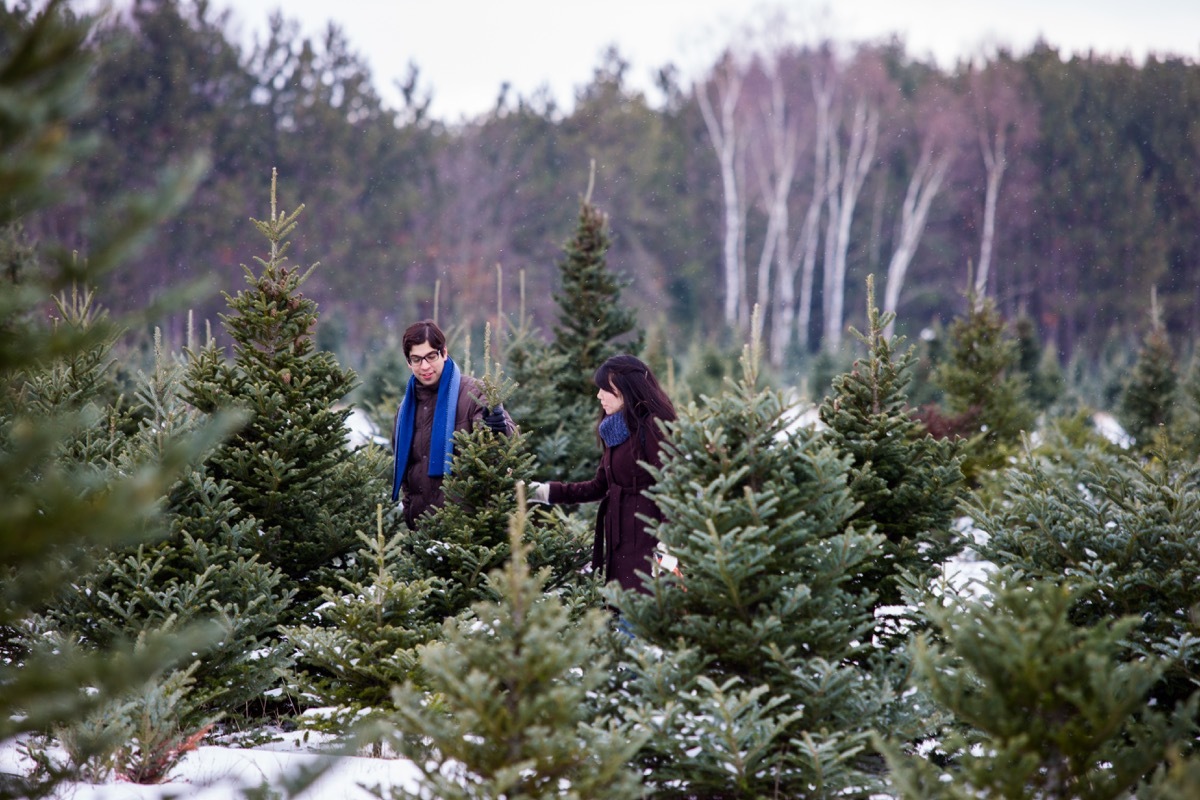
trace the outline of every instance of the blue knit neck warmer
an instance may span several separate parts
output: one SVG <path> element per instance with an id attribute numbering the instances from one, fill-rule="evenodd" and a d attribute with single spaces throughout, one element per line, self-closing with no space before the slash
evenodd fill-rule
<path id="1" fill-rule="evenodd" d="M 627 440 L 630 436 L 630 432 L 625 421 L 623 412 L 619 411 L 606 417 L 599 423 L 599 432 L 602 439 L 608 447 L 613 448 Z"/>

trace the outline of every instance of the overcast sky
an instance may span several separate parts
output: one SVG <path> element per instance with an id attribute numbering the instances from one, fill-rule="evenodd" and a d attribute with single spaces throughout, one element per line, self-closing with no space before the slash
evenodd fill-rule
<path id="1" fill-rule="evenodd" d="M 655 68 L 674 62 L 687 80 L 709 65 L 720 48 L 762 35 L 764 18 L 781 9 L 791 23 L 770 27 L 797 38 L 824 35 L 847 42 L 901 34 L 913 56 L 932 56 L 945 66 L 999 43 L 1023 53 L 1039 36 L 1068 53 L 1090 50 L 1142 59 L 1150 52 L 1182 55 L 1200 62 L 1200 0 L 837 0 L 833 3 L 807 0 L 512 0 L 213 0 L 213 6 L 231 8 L 238 31 L 246 42 L 264 29 L 269 13 L 282 7 L 286 16 L 300 21 L 305 33 L 316 35 L 331 19 L 342 26 L 353 48 L 370 64 L 378 89 L 390 102 L 397 96 L 392 88 L 412 61 L 420 68 L 423 86 L 433 91 L 432 115 L 447 121 L 489 110 L 503 81 L 523 96 L 548 86 L 561 105 L 569 106 L 575 90 L 589 81 L 604 49 L 614 43 L 631 65 L 630 82 L 656 100 L 650 77 Z"/>

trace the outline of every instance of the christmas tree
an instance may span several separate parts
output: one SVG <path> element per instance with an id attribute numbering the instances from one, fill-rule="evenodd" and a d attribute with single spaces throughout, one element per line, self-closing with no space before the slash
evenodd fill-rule
<path id="1" fill-rule="evenodd" d="M 245 716 L 278 681 L 278 671 L 289 663 L 289 654 L 274 631 L 292 596 L 280 588 L 283 578 L 278 570 L 258 562 L 249 545 L 257 527 L 254 519 L 243 516 L 229 498 L 229 487 L 210 478 L 202 464 L 191 467 L 164 497 L 163 514 L 168 526 L 164 540 L 106 551 L 95 567 L 70 582 L 46 613 L 51 629 L 71 632 L 77 639 L 98 647 L 195 622 L 213 622 L 220 628 L 220 642 L 188 669 L 188 680 L 176 693 L 189 695 L 192 713 L 175 712 L 186 732 L 226 715 Z M 179 387 L 184 367 L 163 351 L 156 332 L 154 370 L 138 375 L 137 391 L 125 415 L 138 420 L 134 434 L 121 437 L 111 463 L 116 473 L 129 472 L 139 464 L 161 463 L 176 441 L 200 435 L 198 414 L 181 400 Z M 207 431 L 208 438 L 222 434 L 235 421 L 226 421 L 226 427 Z"/>
<path id="2" fill-rule="evenodd" d="M 0 83 L 7 110 L 0 122 L 0 254 L 0 433 L 0 635 L 0 743 L 75 723 L 204 646 L 204 636 L 148 636 L 138 648 L 126 640 L 107 648 L 88 648 L 68 639 L 55 643 L 32 638 L 35 614 L 52 602 L 58 589 L 89 567 L 97 551 L 161 534 L 157 503 L 196 449 L 185 446 L 172 448 L 167 458 L 123 472 L 77 461 L 74 455 L 95 444 L 107 452 L 112 442 L 102 439 L 107 402 L 89 391 L 74 395 L 69 402 L 47 402 L 50 377 L 67 375 L 71 363 L 88 364 L 113 340 L 121 324 L 103 317 L 80 327 L 63 318 L 48 327 L 44 310 L 52 297 L 67 298 L 73 286 L 93 286 L 128 253 L 154 223 L 178 208 L 200 171 L 190 168 L 134 201 L 117 199 L 112 205 L 120 211 L 111 223 L 96 230 L 89 258 L 74 259 L 45 242 L 35 248 L 21 236 L 23 217 L 50 206 L 59 194 L 63 167 L 86 156 L 80 139 L 72 135 L 72 121 L 84 107 L 90 63 L 86 48 L 89 24 L 66 13 L 60 3 L 51 2 L 36 13 L 27 8 L 3 12 Z M 45 794 L 65 775 L 55 766 L 51 772 L 29 777 L 3 776 L 0 797 L 30 797 Z M 31 402 L 32 387 L 39 386 L 39 402 Z"/>
<path id="3" fill-rule="evenodd" d="M 561 291 L 555 295 L 558 314 L 551 351 L 562 359 L 565 368 L 555 373 L 555 416 L 568 440 L 560 458 L 541 463 L 540 480 L 583 480 L 591 477 L 597 449 L 595 427 L 597 417 L 596 388 L 592 381 L 595 371 L 607 358 L 622 352 L 636 353 L 641 349 L 643 336 L 637 328 L 634 310 L 621 304 L 621 290 L 624 285 L 607 266 L 606 255 L 610 245 L 608 217 L 586 198 L 581 203 L 576 233 L 564 246 L 564 256 L 559 265 Z M 531 428 L 528 433 L 535 438 L 554 431 Z"/>
<path id="4" fill-rule="evenodd" d="M 404 533 L 386 536 L 382 507 L 378 510 L 375 536 L 358 533 L 361 544 L 356 561 L 368 568 L 363 578 L 341 577 L 339 590 L 323 587 L 321 604 L 315 613 L 320 624 L 285 628 L 283 633 L 303 656 L 288 680 L 290 688 L 300 693 L 305 704 L 333 709 L 316 726 L 344 732 L 356 725 L 368 725 L 391 710 L 391 688 L 409 681 L 420 683 L 417 647 L 438 637 L 442 621 L 424 605 L 431 588 L 429 580 L 405 580 Z"/>
<path id="5" fill-rule="evenodd" d="M 395 786 L 383 797 L 492 798 L 591 798 L 615 800 L 642 796 L 636 774 L 627 766 L 639 739 L 623 726 L 599 726 L 589 715 L 589 696 L 605 681 L 606 667 L 594 642 L 604 627 L 603 613 L 594 610 L 578 621 L 557 598 L 546 593 L 547 571 L 533 572 L 529 560 L 529 547 L 520 537 L 526 521 L 523 497 L 514 508 L 508 548 L 512 555 L 504 569 L 493 572 L 488 580 L 494 600 L 474 603 L 471 615 L 447 621 L 442 641 L 421 648 L 421 665 L 427 676 L 429 691 L 410 684 L 395 692 L 393 747 L 413 760 L 422 773 L 422 786 L 414 793 Z"/>
<path id="6" fill-rule="evenodd" d="M 516 324 L 509 327 L 502 347 L 506 373 L 512 380 L 515 389 L 506 399 L 506 407 L 525 435 L 541 469 L 547 476 L 568 463 L 579 432 L 569 429 L 577 421 L 563 417 L 558 386 L 562 375 L 570 372 L 568 357 L 545 341 L 525 313 L 525 274 L 523 270 L 519 275 L 521 307 Z"/>
<path id="7" fill-rule="evenodd" d="M 1173 416 L 1173 427 L 1169 439 L 1191 458 L 1200 458 L 1200 351 L 1193 355 L 1186 377 L 1181 384 L 1179 389 L 1180 401 L 1177 411 Z"/>
<path id="8" fill-rule="evenodd" d="M 1132 369 L 1123 385 L 1119 407 L 1119 419 L 1138 447 L 1144 450 L 1152 446 L 1156 432 L 1164 434 L 1171 427 L 1178 399 L 1179 380 L 1171 345 L 1158 311 L 1156 293 L 1152 292 L 1150 326 Z"/>
<path id="9" fill-rule="evenodd" d="M 304 206 L 289 214 L 277 211 L 275 178 L 272 174 L 270 219 L 253 222 L 270 244 L 267 258 L 256 258 L 260 271 L 244 268 L 248 287 L 227 300 L 231 313 L 221 318 L 234 343 L 234 358 L 227 362 L 223 349 L 211 340 L 193 356 L 186 383 L 188 400 L 208 414 L 233 407 L 247 414 L 247 423 L 208 460 L 212 478 L 230 485 L 230 497 L 243 514 L 258 521 L 260 529 L 250 545 L 266 563 L 281 568 L 302 605 L 317 598 L 321 574 L 331 569 L 355 548 L 355 529 L 371 519 L 376 501 L 386 493 L 384 455 L 378 448 L 347 452 L 344 426 L 350 410 L 335 406 L 354 386 L 355 373 L 338 365 L 331 354 L 315 350 L 312 334 L 317 318 L 316 304 L 298 291 L 315 267 L 301 273 L 287 263 L 288 239 Z"/>
<path id="10" fill-rule="evenodd" d="M 650 593 L 615 593 L 611 599 L 634 638 L 626 701 L 633 719 L 652 733 L 640 756 L 656 797 L 778 797 L 827 796 L 872 783 L 858 761 L 869 729 L 891 697 L 889 686 L 862 666 L 874 624 L 869 597 L 848 587 L 883 543 L 881 535 L 858 530 L 849 522 L 857 507 L 848 484 L 849 461 L 810 429 L 790 426 L 789 406 L 780 392 L 757 389 L 757 347 L 751 346 L 743 353 L 741 381 L 702 405 L 690 404 L 667 429 L 667 456 L 652 494 L 666 517 L 653 531 L 678 560 L 680 572 L 650 578 Z"/>
<path id="11" fill-rule="evenodd" d="M 1188 701 L 1200 676 L 1200 641 L 1195 640 L 1193 612 L 1200 602 L 1200 467 L 1189 460 L 1176 460 L 1165 454 L 1145 463 L 1092 450 L 1090 464 L 1062 464 L 1042 458 L 1029 458 L 1005 473 L 1004 501 L 972 509 L 977 527 L 988 537 L 982 553 L 995 562 L 1040 579 L 1079 585 L 1070 610 L 1072 621 L 1087 627 L 1138 614 L 1141 623 L 1128 632 L 1124 659 L 1156 659 L 1169 652 L 1175 655 L 1151 693 L 1157 705 L 1169 709 Z"/>
<path id="12" fill-rule="evenodd" d="M 943 405 L 950 418 L 948 428 L 966 440 L 963 449 L 963 473 L 969 481 L 977 481 L 981 474 L 1001 467 L 1018 446 L 1021 433 L 1030 431 L 1034 421 L 1034 413 L 1026 397 L 1026 383 L 1019 369 L 1017 343 L 1007 332 L 1005 324 L 990 298 L 979 299 L 969 295 L 966 315 L 953 320 L 949 330 L 947 352 L 936 370 L 935 381 L 943 393 Z"/>
<path id="13" fill-rule="evenodd" d="M 1018 353 L 1017 367 L 1024 376 L 1029 400 L 1033 407 L 1040 411 L 1044 411 L 1052 406 L 1062 396 L 1065 383 L 1057 354 L 1050 347 L 1043 347 L 1034 320 L 1025 315 L 1020 315 L 1013 324 Z"/>
<path id="14" fill-rule="evenodd" d="M 954 442 L 932 438 L 910 412 L 906 396 L 913 356 L 912 349 L 896 356 L 900 341 L 883 335 L 895 315 L 881 314 L 874 304 L 873 279 L 867 277 L 867 334 L 851 331 L 867 348 L 867 357 L 856 360 L 851 371 L 834 378 L 833 391 L 820 406 L 819 415 L 826 428 L 825 435 L 837 451 L 850 457 L 850 486 L 853 499 L 862 505 L 850 517 L 861 530 L 873 528 L 886 537 L 882 550 L 855 582 L 865 590 L 875 594 L 880 605 L 896 605 L 901 601 L 897 576 L 905 572 L 917 581 L 927 580 L 962 546 L 950 531 L 963 485 Z"/>
<path id="15" fill-rule="evenodd" d="M 1138 617 L 1122 617 L 1079 626 L 1072 618 L 1080 599 L 1076 587 L 1029 579 L 1016 573 L 1000 572 L 989 581 L 986 598 L 960 598 L 948 605 L 934 604 L 928 611 L 938 623 L 940 644 L 923 637 L 917 648 L 918 679 L 939 703 L 951 710 L 964 727 L 941 742 L 932 760 L 905 753 L 899 746 L 880 742 L 892 768 L 891 781 L 903 798 L 1116 798 L 1144 795 L 1134 791 L 1167 756 L 1171 742 L 1190 738 L 1195 704 L 1174 714 L 1154 708 L 1147 698 L 1168 660 L 1161 658 L 1125 660 L 1123 639 L 1139 625 Z"/>

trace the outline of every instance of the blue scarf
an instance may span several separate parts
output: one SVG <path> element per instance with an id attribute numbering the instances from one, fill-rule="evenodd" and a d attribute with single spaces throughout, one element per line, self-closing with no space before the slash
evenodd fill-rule
<path id="1" fill-rule="evenodd" d="M 599 424 L 599 433 L 602 439 L 608 447 L 613 448 L 627 440 L 631 436 L 628 428 L 622 410 L 605 417 Z"/>
<path id="2" fill-rule="evenodd" d="M 452 359 L 447 357 L 440 380 L 431 433 L 428 476 L 439 477 L 449 471 L 452 457 L 456 409 L 461 380 L 461 373 Z M 402 480 L 409 458 L 414 428 L 417 378 L 414 374 L 409 379 L 404 397 L 401 402 L 394 433 L 395 446 L 392 497 L 393 502 L 398 499 Z"/>

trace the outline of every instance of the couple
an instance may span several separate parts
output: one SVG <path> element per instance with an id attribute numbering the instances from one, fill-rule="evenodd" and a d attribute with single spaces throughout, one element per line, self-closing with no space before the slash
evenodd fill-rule
<path id="1" fill-rule="evenodd" d="M 593 480 L 574 483 L 530 483 L 531 501 L 545 503 L 582 503 L 599 501 L 592 563 L 607 581 L 617 581 L 623 589 L 646 591 L 638 572 L 649 574 L 657 541 L 647 530 L 647 519 L 661 519 L 661 512 L 645 493 L 654 479 L 638 462 L 661 466 L 662 433 L 657 422 L 677 419 L 674 407 L 647 365 L 631 355 L 617 355 L 604 362 L 594 375 L 601 412 L 597 431 L 603 453 Z M 395 454 L 392 498 L 395 502 L 403 489 L 405 521 L 414 528 L 424 512 L 445 503 L 440 484 L 452 457 L 453 433 L 482 424 L 499 434 L 510 434 L 516 429 L 504 408 L 488 409 L 477 400 L 483 395 L 477 380 L 462 374 L 448 353 L 444 334 L 432 320 L 425 320 L 408 327 L 402 341 L 405 357 L 413 372 L 396 416 L 391 443 Z"/>

